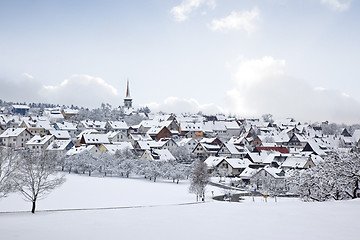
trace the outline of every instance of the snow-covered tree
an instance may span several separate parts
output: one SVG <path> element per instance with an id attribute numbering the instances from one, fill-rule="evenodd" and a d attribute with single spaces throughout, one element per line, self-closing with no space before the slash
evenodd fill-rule
<path id="1" fill-rule="evenodd" d="M 0 148 L 0 198 L 8 196 L 7 195 L 7 194 L 15 190 L 15 185 L 14 178 L 19 165 L 18 156 L 15 151 L 9 148 L 1 147 Z"/>
<path id="2" fill-rule="evenodd" d="M 43 198 L 54 189 L 62 184 L 65 180 L 64 175 L 59 175 L 56 169 L 56 164 L 53 160 L 53 156 L 48 152 L 37 153 L 26 151 L 21 152 L 20 164 L 16 175 L 15 182 L 17 190 L 21 192 L 25 199 L 26 200 L 32 202 L 32 207 L 31 212 L 35 213 L 37 199 L 38 200 Z"/>
<path id="3" fill-rule="evenodd" d="M 125 176 L 128 178 L 130 174 L 131 174 L 137 171 L 136 170 L 135 168 L 137 163 L 136 158 L 136 156 L 132 150 L 128 148 L 126 148 L 122 150 L 117 150 L 115 154 L 116 160 L 117 158 L 116 165 L 116 170 L 121 176 Z"/>
<path id="4" fill-rule="evenodd" d="M 183 162 L 188 163 L 194 161 L 195 157 L 192 153 L 187 150 L 185 146 L 180 146 L 175 148 L 169 149 L 169 150 L 174 157 L 175 157 L 176 161 L 181 163 Z"/>
<path id="5" fill-rule="evenodd" d="M 358 196 L 359 192 L 360 166 L 360 161 L 359 154 L 355 153 L 346 153 L 336 152 L 326 157 L 323 162 L 319 163 L 316 167 L 305 170 L 298 171 L 294 171 L 290 180 L 293 189 L 295 189 L 300 196 L 305 200 L 320 201 L 325 201 L 330 199 L 339 200 L 359 197 Z"/>
<path id="6" fill-rule="evenodd" d="M 204 202 L 205 200 L 205 190 L 209 180 L 209 174 L 208 176 L 207 166 L 203 161 L 197 160 L 196 162 L 195 160 L 193 167 L 190 177 L 190 186 L 189 191 L 197 195 L 195 196 L 198 202 L 200 197 Z"/>
<path id="7" fill-rule="evenodd" d="M 114 155 L 111 154 L 107 152 L 102 152 L 98 159 L 99 167 L 99 172 L 103 172 L 104 174 L 104 176 L 106 176 L 110 173 L 111 175 L 114 171 L 115 167 L 115 159 Z"/>

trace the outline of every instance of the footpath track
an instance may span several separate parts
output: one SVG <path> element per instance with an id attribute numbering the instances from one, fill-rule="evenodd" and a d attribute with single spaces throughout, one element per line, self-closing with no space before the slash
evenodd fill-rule
<path id="1" fill-rule="evenodd" d="M 176 206 L 180 206 L 193 205 L 205 203 L 206 202 L 191 202 L 187 203 L 168 204 L 156 205 L 145 205 L 125 206 L 105 207 L 82 208 L 74 208 L 54 209 L 49 209 L 37 210 L 36 213 L 57 212 L 61 212 L 82 211 L 89 211 L 110 210 L 130 209 L 143 208 L 153 208 L 157 207 Z M 30 211 L 0 211 L 0 216 L 3 214 L 15 214 L 26 213 L 30 213 Z"/>

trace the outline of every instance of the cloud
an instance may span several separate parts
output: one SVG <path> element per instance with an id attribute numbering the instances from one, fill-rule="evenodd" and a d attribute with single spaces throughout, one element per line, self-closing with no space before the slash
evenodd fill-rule
<path id="1" fill-rule="evenodd" d="M 28 73 L 24 73 L 20 76 L 12 77 L 3 77 L 5 76 L 0 77 L 0 81 L 1 85 L 0 90 L 0 98 L 7 101 L 24 102 L 31 102 L 40 100 L 39 93 L 39 89 L 42 87 L 41 82 L 36 79 Z"/>
<path id="2" fill-rule="evenodd" d="M 350 6 L 351 2 L 351 0 L 321 0 L 321 3 L 324 4 L 325 4 L 332 8 L 333 10 L 342 12 L 348 10 Z"/>
<path id="3" fill-rule="evenodd" d="M 210 9 L 214 9 L 216 7 L 216 3 L 215 0 L 182 0 L 182 2 L 178 5 L 174 7 L 170 11 L 176 21 L 181 22 L 187 20 L 190 14 L 196 9 L 203 5 L 208 5 L 206 6 Z"/>
<path id="4" fill-rule="evenodd" d="M 230 15 L 220 19 L 214 19 L 208 27 L 213 31 L 223 31 L 238 30 L 236 31 L 242 30 L 246 31 L 249 35 L 253 33 L 256 29 L 256 25 L 260 18 L 260 14 L 258 8 L 254 6 L 253 10 L 240 12 L 232 11 Z"/>
<path id="5" fill-rule="evenodd" d="M 39 93 L 41 97 L 49 102 L 59 103 L 61 104 L 70 105 L 72 104 L 87 107 L 99 107 L 101 103 L 109 103 L 114 104 L 121 105 L 121 99 L 116 88 L 109 84 L 104 80 L 100 78 L 83 74 L 81 75 L 73 75 L 59 84 L 54 86 L 42 86 L 42 87 Z"/>
<path id="6" fill-rule="evenodd" d="M 338 90 L 334 90 L 321 87 L 313 87 L 309 84 L 289 76 L 285 72 L 286 61 L 272 58 L 274 57 L 264 57 L 260 59 L 241 59 L 235 70 L 234 76 L 235 84 L 234 88 L 227 92 L 227 99 L 228 107 L 227 111 L 232 112 L 245 117 L 258 117 L 265 113 L 270 113 L 279 118 L 288 117 L 293 117 L 302 121 L 318 121 L 327 120 L 340 123 L 356 123 L 360 117 L 360 104 L 352 97 Z"/>
<path id="7" fill-rule="evenodd" d="M 206 114 L 215 114 L 224 112 L 224 109 L 223 109 L 215 104 L 212 103 L 208 104 L 201 104 L 196 100 L 192 98 L 191 99 L 187 99 L 174 97 L 168 97 L 162 102 L 164 103 L 154 103 L 154 102 L 146 104 L 143 106 L 148 106 L 151 110 L 153 112 L 157 112 L 161 111 L 169 113 L 196 113 L 200 111 Z"/>

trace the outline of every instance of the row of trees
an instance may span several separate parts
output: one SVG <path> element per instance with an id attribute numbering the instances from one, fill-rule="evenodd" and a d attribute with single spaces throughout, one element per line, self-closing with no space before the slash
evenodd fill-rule
<path id="1" fill-rule="evenodd" d="M 325 158 L 323 162 L 319 163 L 316 167 L 305 170 L 298 171 L 293 171 L 290 178 L 290 187 L 306 201 L 324 201 L 332 199 L 335 200 L 351 199 L 359 197 L 360 191 L 359 187 L 360 173 L 360 157 L 358 153 L 346 153 L 336 152 Z"/>
<path id="2" fill-rule="evenodd" d="M 48 152 L 38 153 L 34 153 L 27 150 L 22 150 L 16 151 L 12 149 L 0 147 L 0 198 L 5 197 L 11 192 L 20 192 L 26 200 L 32 203 L 31 213 L 35 213 L 36 205 L 36 201 L 46 196 L 50 191 L 59 186 L 65 181 L 64 175 L 60 175 L 56 170 L 56 164 L 54 160 L 54 155 Z"/>
<path id="3" fill-rule="evenodd" d="M 106 152 L 99 155 L 93 155 L 88 151 L 84 151 L 78 154 L 70 156 L 57 158 L 57 163 L 61 170 L 75 173 L 92 175 L 92 173 L 100 174 L 107 177 L 107 175 L 128 177 L 132 174 L 137 175 L 141 175 L 150 180 L 156 181 L 159 177 L 163 178 L 170 179 L 177 183 L 181 180 L 189 178 L 192 166 L 188 164 L 182 164 L 175 161 L 156 161 L 138 158 L 130 149 L 127 148 L 123 150 L 117 150 L 114 155 Z"/>

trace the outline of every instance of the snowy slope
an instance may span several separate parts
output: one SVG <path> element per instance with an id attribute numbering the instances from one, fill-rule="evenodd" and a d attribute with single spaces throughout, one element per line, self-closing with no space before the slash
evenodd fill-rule
<path id="1" fill-rule="evenodd" d="M 250 197 L 242 203 L 216 202 L 210 200 L 203 204 L 178 206 L 169 204 L 194 201 L 194 196 L 188 193 L 188 184 L 184 183 L 177 185 L 170 182 L 159 182 L 155 183 L 140 179 L 98 178 L 70 175 L 66 183 L 47 198 L 39 202 L 39 209 L 63 208 L 152 205 L 157 204 L 163 206 L 109 210 L 74 211 L 60 212 L 40 212 L 34 215 L 28 213 L 0 214 L 0 227 L 1 239 L 26 239 L 30 240 L 41 239 L 152 239 L 218 239 L 229 238 L 252 239 L 290 239 L 294 240 L 315 239 L 359 239 L 358 224 L 358 214 L 360 210 L 360 200 L 337 202 L 313 203 L 305 203 L 295 199 L 280 199 L 276 204 L 271 198 L 265 203 L 262 198 L 256 198 L 254 203 Z M 12 196 L 0 201 L 0 211 L 15 209 L 20 209 L 30 210 L 30 204 L 22 201 L 18 196 Z"/>

